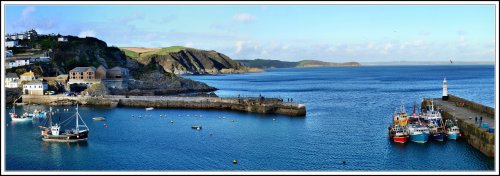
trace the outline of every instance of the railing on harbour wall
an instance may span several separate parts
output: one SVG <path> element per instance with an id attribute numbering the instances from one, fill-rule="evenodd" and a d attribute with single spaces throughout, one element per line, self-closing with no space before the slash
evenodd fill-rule
<path id="1" fill-rule="evenodd" d="M 494 115 L 495 113 L 494 108 L 493 108 L 468 100 L 462 98 L 449 94 L 448 97 L 449 95 L 448 101 L 453 102 L 455 102 L 457 106 L 461 107 L 465 107 L 476 111 L 478 112 L 487 114 L 492 116 L 492 117 L 496 116 Z"/>

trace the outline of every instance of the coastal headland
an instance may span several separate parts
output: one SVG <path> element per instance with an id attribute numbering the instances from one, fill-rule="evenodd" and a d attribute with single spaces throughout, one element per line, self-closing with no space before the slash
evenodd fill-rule
<path id="1" fill-rule="evenodd" d="M 61 95 L 44 96 L 36 95 L 22 95 L 22 101 L 25 103 L 31 103 L 49 105 L 75 105 L 77 104 L 91 106 L 129 107 L 142 107 L 146 108 L 150 107 L 159 108 L 176 108 L 199 109 L 210 109 L 229 110 L 265 114 L 277 114 L 300 117 L 306 115 L 306 108 L 304 104 L 292 102 L 285 102 L 281 99 L 275 98 L 256 97 L 234 98 L 206 97 L 191 97 L 169 96 L 133 96 L 111 95 L 95 97 L 89 96 L 77 96 L 77 97 Z"/>

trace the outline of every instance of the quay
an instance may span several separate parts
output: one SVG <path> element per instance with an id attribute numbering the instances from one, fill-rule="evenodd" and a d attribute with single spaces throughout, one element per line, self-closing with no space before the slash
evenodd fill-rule
<path id="1" fill-rule="evenodd" d="M 443 119 L 456 119 L 462 135 L 461 138 L 465 139 L 468 143 L 489 157 L 495 157 L 495 133 L 490 133 L 489 128 L 493 128 L 494 131 L 496 125 L 495 120 L 495 112 L 494 108 L 479 104 L 447 93 L 447 98 L 435 98 L 431 99 L 427 98 L 423 99 L 421 107 L 423 108 L 430 104 L 432 99 L 434 104 L 441 112 Z M 488 128 L 481 128 L 484 123 L 488 124 Z M 479 119 L 482 115 L 482 124 L 479 124 Z M 477 117 L 478 122 L 475 121 L 475 117 Z"/>
<path id="2" fill-rule="evenodd" d="M 306 108 L 304 104 L 292 102 L 283 102 L 282 99 L 258 97 L 247 98 L 232 98 L 210 97 L 191 97 L 169 96 L 135 96 L 111 95 L 95 97 L 89 96 L 67 96 L 59 94 L 60 95 L 22 95 L 22 102 L 49 105 L 75 105 L 77 104 L 91 106 L 127 107 L 137 107 L 172 108 L 205 109 L 210 109 L 229 110 L 265 114 L 278 114 L 292 116 L 306 116 Z"/>

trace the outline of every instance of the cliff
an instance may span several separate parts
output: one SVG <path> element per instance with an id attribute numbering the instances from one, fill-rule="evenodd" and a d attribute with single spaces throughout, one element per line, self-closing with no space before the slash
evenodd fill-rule
<path id="1" fill-rule="evenodd" d="M 92 37 L 80 38 L 72 36 L 66 36 L 68 42 L 57 42 L 57 36 L 45 36 L 31 42 L 35 45 L 41 42 L 45 43 L 42 48 L 51 51 L 49 54 L 51 58 L 49 62 L 38 62 L 32 65 L 7 69 L 7 72 L 15 72 L 19 75 L 27 71 L 32 70 L 35 74 L 45 76 L 56 76 L 60 74 L 67 74 L 72 69 L 76 67 L 81 67 L 92 66 L 97 67 L 102 65 L 108 69 L 117 66 L 128 68 L 132 77 L 136 82 L 141 84 L 141 86 L 131 86 L 131 90 L 136 92 L 147 91 L 152 91 L 157 93 L 167 92 L 171 93 L 195 91 L 212 91 L 217 89 L 204 83 L 182 78 L 164 71 L 163 67 L 158 67 L 154 64 L 147 63 L 143 64 L 133 59 L 128 58 L 125 53 L 118 48 L 113 46 L 109 47 L 104 41 Z M 125 90 L 117 93 L 124 94 L 130 90 Z"/>
<path id="2" fill-rule="evenodd" d="M 297 68 L 304 67 L 317 67 L 336 66 L 358 66 L 362 65 L 357 62 L 336 63 L 332 62 L 328 62 L 313 60 L 304 60 L 297 62 L 291 62 L 276 60 L 254 59 L 256 60 L 235 60 L 237 61 L 248 67 L 265 68 L 288 68 L 299 67 Z"/>
<path id="3" fill-rule="evenodd" d="M 146 65 L 154 64 L 161 68 L 166 72 L 176 74 L 226 74 L 252 72 L 261 72 L 261 69 L 247 67 L 223 54 L 212 50 L 210 51 L 203 50 L 178 46 L 157 49 L 133 48 L 121 48 L 129 58 L 136 60 L 140 63 Z"/>

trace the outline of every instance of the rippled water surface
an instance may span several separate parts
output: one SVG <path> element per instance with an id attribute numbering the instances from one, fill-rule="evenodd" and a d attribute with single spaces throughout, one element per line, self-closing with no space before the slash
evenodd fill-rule
<path id="1" fill-rule="evenodd" d="M 185 76 L 221 89 L 216 92 L 219 96 L 258 96 L 289 98 L 307 104 L 307 116 L 298 118 L 278 115 L 263 115 L 235 112 L 208 110 L 162 109 L 146 111 L 142 108 L 113 108 L 81 107 L 80 111 L 90 129 L 89 140 L 86 144 L 41 143 L 39 135 L 38 121 L 21 123 L 5 120 L 6 170 L 281 170 L 325 170 L 329 171 L 348 170 L 494 170 L 494 162 L 462 140 L 419 144 L 413 143 L 395 144 L 388 139 L 386 129 L 391 120 L 391 115 L 402 100 L 410 112 L 415 101 L 418 105 L 423 97 L 440 97 L 442 80 L 447 77 L 450 93 L 493 107 L 495 103 L 494 65 L 474 66 L 378 66 L 271 69 L 261 73 L 215 76 Z M 92 121 L 94 116 L 104 116 L 108 121 Z M 199 131 L 191 129 L 191 125 L 202 125 L 203 129 Z M 30 110 L 36 109 L 49 109 L 45 106 L 30 106 Z M 16 111 L 20 113 L 29 106 L 17 106 Z M 60 113 L 62 120 L 71 114 Z M 238 164 L 231 164 L 234 159 L 238 159 Z M 53 107 L 61 110 L 68 107 Z M 342 164 L 342 159 L 348 163 Z"/>

